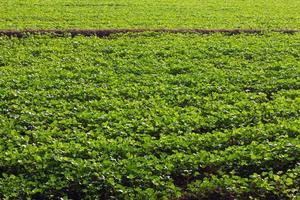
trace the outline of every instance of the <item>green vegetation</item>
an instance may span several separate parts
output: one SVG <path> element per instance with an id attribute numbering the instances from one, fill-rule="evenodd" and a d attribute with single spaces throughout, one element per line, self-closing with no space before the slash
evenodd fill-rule
<path id="1" fill-rule="evenodd" d="M 0 198 L 29 198 L 134 199 L 200 198 L 229 198 L 290 199 L 296 196 L 299 188 L 300 172 L 299 160 L 300 154 L 299 132 L 300 128 L 300 34 L 290 35 L 278 34 L 225 36 L 220 34 L 201 36 L 194 34 L 168 34 L 147 33 L 141 34 L 114 35 L 108 38 L 99 38 L 40 36 L 30 36 L 23 39 L 0 37 Z M 142 21 L 137 20 L 138 27 Z M 45 28 L 51 24 L 44 23 Z"/>
<path id="2" fill-rule="evenodd" d="M 229 29 L 238 28 L 251 29 L 256 28 L 267 29 L 279 29 L 283 28 L 296 29 L 300 28 L 300 0 L 258 0 L 254 1 L 246 0 L 201 0 L 161 0 L 157 1 L 153 0 L 82 0 L 0 0 L 0 29 L 24 29 L 28 28 L 35 29 L 39 28 L 46 29 L 95 28 L 93 29 L 106 28 L 201 28 L 218 29 L 225 28 Z"/>

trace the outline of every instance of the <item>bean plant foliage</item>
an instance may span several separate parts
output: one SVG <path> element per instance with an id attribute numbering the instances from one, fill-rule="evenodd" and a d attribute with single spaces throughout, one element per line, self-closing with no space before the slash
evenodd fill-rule
<path id="1" fill-rule="evenodd" d="M 243 0 L 162 0 L 83 0 L 0 0 L 0 29 L 87 29 L 112 29 L 127 28 L 131 29 L 144 28 L 190 28 L 213 29 L 262 29 L 266 30 L 281 29 L 300 29 L 300 14 L 299 10 L 300 4 L 300 0 L 254 0 L 256 1 Z"/>
<path id="2" fill-rule="evenodd" d="M 64 37 L 30 35 L 22 39 L 0 36 L 0 198 L 7 199 L 229 199 L 292 199 L 298 196 L 300 168 L 299 164 L 300 96 L 300 35 L 269 34 L 225 36 L 221 34 L 210 35 L 150 33 L 115 35 L 106 38 Z"/>

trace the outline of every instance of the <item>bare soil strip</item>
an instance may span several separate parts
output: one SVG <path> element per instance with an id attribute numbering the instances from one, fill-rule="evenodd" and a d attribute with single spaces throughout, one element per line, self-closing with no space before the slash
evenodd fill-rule
<path id="1" fill-rule="evenodd" d="M 300 30 L 284 30 L 286 29 L 278 30 L 272 30 L 266 31 L 268 30 L 252 29 L 77 29 L 61 30 L 41 29 L 37 30 L 31 29 L 26 30 L 0 30 L 0 35 L 12 36 L 17 37 L 25 37 L 34 34 L 38 35 L 51 34 L 59 36 L 71 35 L 72 36 L 82 35 L 83 36 L 90 36 L 105 37 L 113 34 L 122 33 L 133 33 L 152 32 L 156 32 L 179 33 L 192 33 L 205 34 L 222 33 L 227 35 L 246 34 L 262 34 L 268 32 L 276 32 L 288 34 L 292 34 L 300 32 Z"/>

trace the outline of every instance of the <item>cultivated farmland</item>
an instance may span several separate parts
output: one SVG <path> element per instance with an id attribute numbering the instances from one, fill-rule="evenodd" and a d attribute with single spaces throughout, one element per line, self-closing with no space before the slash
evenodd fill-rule
<path id="1" fill-rule="evenodd" d="M 0 183 L 1 192 L 5 195 L 44 198 L 51 195 L 58 196 L 68 195 L 108 198 L 112 196 L 119 198 L 173 198 L 185 195 L 196 195 L 205 198 L 216 196 L 225 197 L 232 196 L 241 198 L 245 196 L 286 198 L 295 196 L 299 183 L 299 105 L 299 75 L 300 35 L 275 34 L 259 36 L 242 35 L 227 37 L 217 34 L 211 36 L 163 34 L 140 34 L 117 35 L 108 39 L 76 37 L 55 38 L 44 36 L 34 36 L 23 39 L 1 37 L 0 99 L 1 169 L 2 175 Z"/>
<path id="2" fill-rule="evenodd" d="M 63 29 L 78 28 L 76 29 L 91 28 L 95 29 L 108 28 L 183 28 L 224 29 L 234 29 L 238 28 L 247 29 L 263 29 L 267 30 L 272 29 L 298 29 L 300 26 L 300 0 L 294 0 L 208 0 L 161 0 L 157 1 L 153 0 L 81 0 L 0 0 L 0 29 Z"/>
<path id="3" fill-rule="evenodd" d="M 45 0 L 7 1 L 0 0 L 0 30 L 10 29 L 14 31 L 29 29 L 34 30 L 40 29 L 62 31 L 60 35 L 52 34 L 23 33 L 7 36 L 4 30 L 0 38 L 0 199 L 177 199 L 181 200 L 200 199 L 299 199 L 300 175 L 300 33 L 287 34 L 274 31 L 283 29 L 300 30 L 299 0 L 246 1 L 237 0 L 225 1 L 135 1 L 79 1 Z M 234 35 L 218 33 L 201 34 L 191 33 L 175 33 L 171 31 L 180 28 L 217 29 L 261 29 L 259 33 Z M 85 32 L 84 28 L 93 29 L 97 28 L 130 29 L 131 33 L 111 34 L 105 37 L 85 37 L 63 32 L 70 28 Z M 167 28 L 170 32 L 150 31 L 135 33 L 133 28 L 152 29 Z"/>

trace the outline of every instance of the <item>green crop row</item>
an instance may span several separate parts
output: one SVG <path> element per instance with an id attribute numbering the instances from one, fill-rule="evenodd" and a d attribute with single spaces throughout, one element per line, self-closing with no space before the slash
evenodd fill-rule
<path id="1" fill-rule="evenodd" d="M 258 0 L 254 1 L 248 0 L 208 0 L 204 1 L 194 0 L 132 0 L 60 0 L 0 0 L 0 29 L 70 29 L 75 28 L 79 29 L 88 28 L 100 29 L 107 28 L 183 28 L 224 29 L 253 29 L 257 28 L 264 29 L 300 29 L 300 14 L 299 10 L 300 4 L 300 0 Z"/>
<path id="2" fill-rule="evenodd" d="M 299 197 L 300 114 L 300 34 L 289 35 L 277 34 L 225 36 L 220 34 L 201 36 L 194 34 L 173 34 L 146 33 L 117 35 L 106 38 L 84 37 L 29 36 L 21 39 L 0 36 L 0 198 L 7 199 L 160 199 L 292 199 Z"/>

